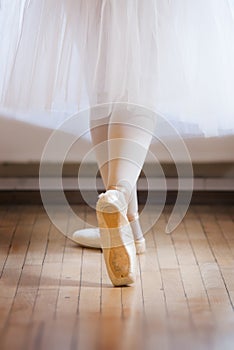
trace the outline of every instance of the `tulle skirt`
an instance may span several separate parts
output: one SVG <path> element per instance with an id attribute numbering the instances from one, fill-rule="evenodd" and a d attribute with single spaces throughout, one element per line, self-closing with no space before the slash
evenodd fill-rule
<path id="1" fill-rule="evenodd" d="M 187 134 L 217 135 L 234 133 L 234 0 L 61 0 L 2 0 L 0 10 L 0 103 L 1 111 L 10 111 L 16 115 L 30 115 L 31 122 L 44 124 L 40 114 L 52 119 L 55 127 L 57 122 L 56 115 L 65 117 L 85 108 L 103 103 L 126 102 L 146 107 L 170 121 Z"/>

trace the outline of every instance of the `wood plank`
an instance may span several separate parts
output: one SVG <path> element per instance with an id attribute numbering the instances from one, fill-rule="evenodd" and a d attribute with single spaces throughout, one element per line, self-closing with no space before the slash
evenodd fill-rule
<path id="1" fill-rule="evenodd" d="M 209 301 L 200 271 L 199 266 L 194 266 L 182 265 L 180 267 L 183 283 L 185 289 L 186 297 L 188 301 L 189 309 L 192 320 L 194 324 L 197 329 L 201 329 L 206 326 L 210 327 L 212 325 L 213 317 L 211 310 Z"/>
<path id="2" fill-rule="evenodd" d="M 6 205 L 0 205 L 0 227 L 2 227 L 3 220 L 5 217 L 9 209 L 10 208 Z"/>
<path id="3" fill-rule="evenodd" d="M 44 263 L 48 264 L 49 263 L 62 263 L 63 261 L 64 251 L 66 239 L 66 236 L 62 233 L 53 225 L 52 225 L 50 230 L 49 233 L 48 241 Z"/>
<path id="4" fill-rule="evenodd" d="M 4 332 L 6 328 L 6 326 L 8 319 L 9 314 L 12 306 L 13 298 L 9 297 L 0 297 L 0 346 L 1 344 L 1 340 L 4 334 Z"/>
<path id="5" fill-rule="evenodd" d="M 28 249 L 32 232 L 32 226 L 24 225 L 18 225 L 15 232 L 10 250 L 6 261 L 5 268 L 13 268 L 15 267 L 20 268 L 19 269 L 23 267 Z"/>
<path id="6" fill-rule="evenodd" d="M 99 334 L 100 328 L 99 322 L 100 322 L 101 298 L 101 263 L 102 255 L 100 250 L 86 249 L 84 247 L 83 252 L 81 280 L 80 291 L 78 308 L 79 326 L 79 332 L 78 343 L 77 347 L 83 349 L 94 349 L 98 341 Z"/>
<path id="7" fill-rule="evenodd" d="M 16 226 L 19 220 L 21 212 L 20 213 L 20 208 L 21 207 L 12 205 L 8 207 L 9 208 L 5 211 L 5 215 L 1 218 L 0 225 L 0 227 Z"/>
<path id="8" fill-rule="evenodd" d="M 43 322 L 46 320 L 46 325 L 43 329 L 43 331 L 40 335 L 41 346 L 44 348 L 54 343 L 54 339 L 59 337 L 60 333 L 56 327 L 56 316 L 59 292 L 59 287 L 61 283 L 62 270 L 63 266 L 63 259 L 66 241 L 66 237 L 60 233 L 58 229 L 53 224 L 49 231 L 48 242 L 44 259 L 40 278 L 40 282 L 33 311 L 32 320 L 34 323 Z M 57 215 L 61 215 L 60 219 L 63 221 L 63 227 L 68 226 L 68 217 L 66 212 L 64 213 L 62 207 L 58 206 L 53 208 L 54 212 L 54 219 Z"/>
<path id="9" fill-rule="evenodd" d="M 199 219 L 195 217 L 190 218 L 186 214 L 186 216 L 184 220 L 184 224 L 195 256 L 198 263 L 198 264 L 207 263 L 211 263 L 215 262 L 215 258 L 210 248 L 209 243 L 203 229 Z"/>
<path id="10" fill-rule="evenodd" d="M 22 324 L 18 323 L 19 324 L 10 324 L 4 333 L 3 337 L 0 341 L 1 349 L 3 350 L 12 349 L 17 350 L 26 349 L 25 346 L 25 338 L 29 332 L 29 326 L 23 323 Z"/>
<path id="11" fill-rule="evenodd" d="M 26 265 L 42 265 L 45 258 L 46 252 L 47 250 L 49 233 L 51 228 L 51 223 L 49 219 L 45 213 L 41 214 L 39 213 L 37 216 L 35 223 L 33 227 L 32 235 L 29 248 L 27 254 L 25 262 Z"/>
<path id="12" fill-rule="evenodd" d="M 41 209 L 37 206 L 31 205 L 22 205 L 24 206 L 20 206 L 20 213 L 19 220 L 19 224 L 24 225 L 33 225 L 35 221 L 37 216 L 38 216 L 38 211 Z"/>
<path id="13" fill-rule="evenodd" d="M 154 346 L 153 344 L 157 344 L 157 347 L 162 349 L 166 348 L 167 342 L 166 336 L 167 332 L 167 311 L 165 302 L 165 298 L 161 272 L 158 261 L 156 247 L 147 247 L 147 253 L 139 256 L 142 286 L 142 294 L 144 310 L 144 315 L 141 327 L 138 331 L 140 335 L 140 340 L 138 336 L 138 341 L 141 345 L 141 348 L 150 347 L 150 348 Z M 135 331 L 132 330 L 132 337 Z M 153 235 L 147 234 L 148 237 Z"/>
<path id="14" fill-rule="evenodd" d="M 120 327 L 121 335 L 119 342 L 119 349 L 133 349 L 142 348 L 144 335 L 143 336 L 144 312 L 144 307 L 142 295 L 142 285 L 140 277 L 140 271 L 138 271 L 136 281 L 133 287 L 122 287 L 122 306 L 123 310 L 122 315 L 122 319 L 120 320 L 122 329 Z"/>
<path id="15" fill-rule="evenodd" d="M 5 262 L 4 269 L 1 276 L 0 283 L 0 297 L 3 301 L 4 298 L 8 299 L 6 301 L 7 307 L 1 319 L 1 326 L 3 332 L 7 324 L 17 290 L 19 281 L 22 273 L 22 270 L 27 252 L 30 239 L 32 232 L 32 225 L 21 225 L 19 224 L 16 229 L 8 255 Z M 6 310 L 9 312 L 6 315 Z M 18 221 L 18 215 L 17 217 L 17 223 Z"/>
<path id="16" fill-rule="evenodd" d="M 119 340 L 121 335 L 122 329 L 122 298 L 121 287 L 117 287 L 113 288 L 112 284 L 109 278 L 106 269 L 103 256 L 102 258 L 101 271 L 102 271 L 101 294 L 101 309 L 100 328 L 98 342 L 100 348 L 108 349 L 113 346 L 113 349 L 117 349 L 119 345 Z"/>
<path id="17" fill-rule="evenodd" d="M 216 318 L 216 321 L 219 322 L 228 315 L 233 313 L 233 310 L 231 302 L 219 267 L 217 263 L 209 263 L 205 264 L 201 264 L 200 267 L 202 276 L 207 293 L 211 307 L 212 311 Z"/>
<path id="18" fill-rule="evenodd" d="M 204 214 L 200 215 L 200 219 L 203 229 L 205 233 L 211 249 L 214 256 L 219 265 L 223 267 L 234 267 L 234 259 L 231 251 L 229 246 L 228 245 L 227 241 L 223 235 L 215 219 L 215 218 L 214 214 L 210 213 L 202 213 Z"/>
<path id="19" fill-rule="evenodd" d="M 14 225 L 10 227 L 0 228 L 0 277 L 2 273 L 4 267 L 9 253 L 12 240 L 14 235 L 15 229 Z"/>
<path id="20" fill-rule="evenodd" d="M 231 302 L 232 308 L 234 308 L 234 268 L 224 268 L 226 267 L 222 268 L 221 267 L 221 271 L 223 279 L 225 283 L 226 287 L 229 297 L 229 298 Z"/>
<path id="21" fill-rule="evenodd" d="M 167 269 L 174 268 L 178 267 L 178 259 L 177 259 L 171 235 L 166 234 L 165 231 L 166 222 L 164 217 L 163 217 L 158 220 L 157 224 L 153 227 L 153 235 L 157 249 L 158 258 L 161 270 L 162 269 Z"/>
<path id="22" fill-rule="evenodd" d="M 102 255 L 102 251 L 98 249 L 92 249 L 86 248 L 83 249 L 82 270 L 82 275 L 80 296 L 79 303 L 79 314 L 80 318 L 84 318 L 84 317 L 97 319 L 99 316 L 101 308 L 101 277 Z M 87 226 L 92 225 L 93 227 L 97 227 L 96 211 L 91 208 L 86 207 L 85 216 Z"/>
<path id="23" fill-rule="evenodd" d="M 83 250 L 82 271 L 81 288 L 80 292 L 79 305 L 78 313 L 79 311 L 79 317 L 84 318 L 93 318 L 97 319 L 100 315 L 101 303 L 101 260 L 102 256 L 100 250 L 95 250 L 86 248 Z"/>
<path id="24" fill-rule="evenodd" d="M 65 243 L 65 247 L 63 257 L 63 263 L 60 280 L 59 291 L 56 309 L 56 319 L 63 319 L 73 321 L 73 328 L 78 312 L 78 302 L 80 293 L 81 277 L 82 249 L 77 245 L 73 242 L 67 238 Z M 76 224 L 76 220 L 73 220 L 73 216 L 68 218 L 68 231 L 72 233 L 77 229 Z M 76 212 L 78 210 L 80 215 L 84 215 L 84 208 L 79 208 L 77 207 L 72 209 Z"/>
<path id="25" fill-rule="evenodd" d="M 180 270 L 176 268 L 174 269 L 161 269 L 162 274 L 162 278 L 165 295 L 167 312 L 169 320 L 173 320 L 172 321 L 175 327 L 182 328 L 185 330 L 188 326 L 190 321 L 189 320 L 189 311 L 188 307 L 185 293 L 183 285 L 181 278 Z"/>
<path id="26" fill-rule="evenodd" d="M 222 233 L 222 234 L 226 240 L 227 243 L 232 253 L 233 258 L 234 256 L 234 223 L 231 219 L 231 216 L 226 213 L 224 214 L 222 214 L 222 216 L 216 214 L 216 217 L 218 225 L 219 228 Z M 224 216 L 225 214 L 225 218 Z"/>
<path id="27" fill-rule="evenodd" d="M 175 250 L 179 265 L 196 265 L 196 260 L 188 237 L 183 221 L 171 234 L 172 240 Z"/>
<path id="28" fill-rule="evenodd" d="M 44 289 L 40 288 L 37 294 L 36 299 L 36 300 L 33 312 L 32 319 L 33 322 L 51 322 L 55 317 L 56 307 L 58 295 L 58 289 L 54 288 L 49 288 Z"/>

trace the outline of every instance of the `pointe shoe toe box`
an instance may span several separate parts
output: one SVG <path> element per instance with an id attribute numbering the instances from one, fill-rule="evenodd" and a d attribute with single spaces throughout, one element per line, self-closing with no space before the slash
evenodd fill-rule
<path id="1" fill-rule="evenodd" d="M 71 238 L 72 240 L 82 246 L 97 249 L 101 249 L 100 236 L 99 228 L 90 228 L 79 230 L 78 230 L 74 232 Z"/>

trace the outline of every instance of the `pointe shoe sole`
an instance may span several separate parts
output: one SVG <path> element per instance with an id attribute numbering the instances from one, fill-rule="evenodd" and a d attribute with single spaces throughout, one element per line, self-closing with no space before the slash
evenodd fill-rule
<path id="1" fill-rule="evenodd" d="M 135 260 L 134 255 L 136 254 L 134 242 L 129 222 L 114 204 L 106 203 L 99 200 L 96 207 L 101 239 L 104 258 L 109 277 L 114 285 L 117 286 L 129 285 L 135 282 Z"/>

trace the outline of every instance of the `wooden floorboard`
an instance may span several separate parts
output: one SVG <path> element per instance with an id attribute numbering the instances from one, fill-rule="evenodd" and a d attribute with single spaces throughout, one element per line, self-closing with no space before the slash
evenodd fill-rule
<path id="1" fill-rule="evenodd" d="M 53 208 L 53 217 L 64 225 L 65 235 L 53 224 L 42 206 L 13 206 L 8 205 L 0 207 L 0 350 L 107 349 L 147 349 L 172 350 L 176 349 L 233 350 L 234 338 L 234 206 L 207 206 L 192 205 L 180 225 L 170 234 L 166 234 L 165 230 L 172 208 L 167 205 L 160 216 L 160 206 L 150 204 L 145 211 L 141 206 L 141 223 L 147 232 L 145 236 L 147 249 L 146 253 L 137 257 L 137 281 L 132 287 L 113 288 L 107 274 L 101 250 L 82 248 L 68 238 L 75 229 L 88 227 L 96 225 L 95 210 L 84 205 L 72 206 L 73 212 L 59 206 Z"/>

